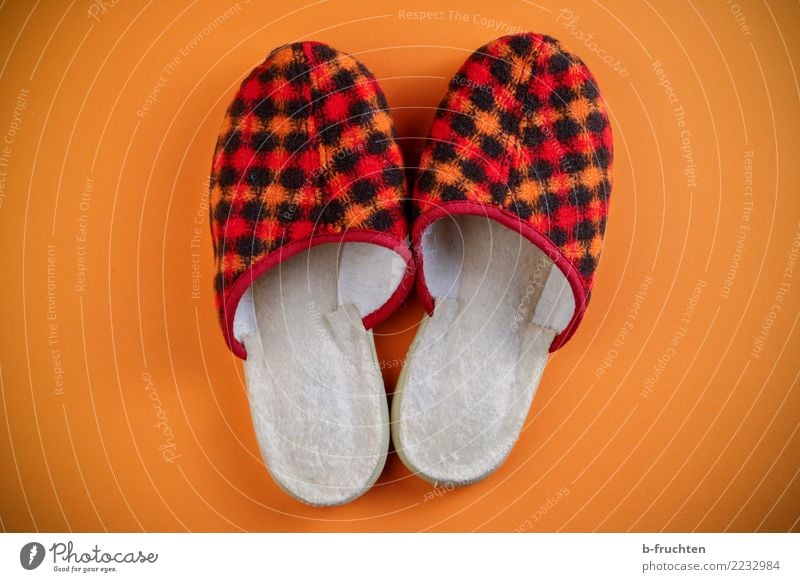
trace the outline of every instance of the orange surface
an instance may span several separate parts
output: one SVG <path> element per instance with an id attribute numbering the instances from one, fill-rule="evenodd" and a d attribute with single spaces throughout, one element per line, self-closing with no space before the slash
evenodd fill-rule
<path id="1" fill-rule="evenodd" d="M 800 7 L 787 2 L 570 2 L 570 14 L 547 2 L 250 2 L 87 3 L 6 1 L 0 8 L 0 133 L 1 341 L 0 516 L 4 530 L 246 530 L 739 531 L 800 529 L 800 393 L 798 389 L 800 280 L 798 63 Z M 239 80 L 276 45 L 300 39 L 319 39 L 358 56 L 380 79 L 394 112 L 408 166 L 412 166 L 448 79 L 472 50 L 496 36 L 526 28 L 558 37 L 595 71 L 610 107 L 616 146 L 615 182 L 606 243 L 591 306 L 580 330 L 549 364 L 520 441 L 500 471 L 480 484 L 457 490 L 437 489 L 409 474 L 393 453 L 377 486 L 353 504 L 331 509 L 308 508 L 278 491 L 259 459 L 239 362 L 226 349 L 215 319 L 211 289 L 212 266 L 204 186 L 220 121 Z M 379 329 L 378 347 L 390 392 L 423 310 L 412 301 Z M 436 11 L 428 21 L 414 20 L 410 11 Z"/>

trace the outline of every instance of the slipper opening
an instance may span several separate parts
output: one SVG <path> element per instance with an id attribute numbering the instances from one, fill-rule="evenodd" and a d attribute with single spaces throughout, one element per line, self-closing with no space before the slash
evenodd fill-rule
<path id="1" fill-rule="evenodd" d="M 380 310 L 393 299 L 404 300 L 404 296 L 397 298 L 398 294 L 404 291 L 401 287 L 407 285 L 409 266 L 407 257 L 392 249 L 374 244 L 362 242 L 345 242 L 341 243 L 326 243 L 326 246 L 338 246 L 337 273 L 336 281 L 337 289 L 337 302 L 339 306 L 352 305 L 363 321 Z M 253 300 L 253 285 L 251 284 L 243 293 L 236 308 L 233 320 L 233 336 L 236 341 L 241 343 L 243 337 L 255 331 L 256 321 Z M 365 327 L 369 328 L 373 326 L 365 323 Z"/>
<path id="2" fill-rule="evenodd" d="M 475 216 L 460 216 L 456 215 L 435 220 L 423 231 L 421 239 L 421 250 L 424 260 L 422 266 L 424 279 L 428 292 L 434 300 L 458 298 L 464 264 L 464 242 L 466 229 L 477 230 L 485 228 L 483 224 L 492 219 Z M 535 244 L 520 237 L 518 249 L 499 248 L 496 252 L 525 252 L 528 245 L 535 249 L 530 251 L 544 254 L 545 258 L 537 267 L 530 281 L 531 287 L 527 289 L 529 298 L 536 288 L 541 288 L 531 319 L 533 323 L 560 333 L 566 329 L 575 314 L 576 302 L 572 289 L 564 273 L 548 258 L 544 249 L 537 248 Z M 483 243 L 491 245 L 492 241 L 488 240 Z"/>

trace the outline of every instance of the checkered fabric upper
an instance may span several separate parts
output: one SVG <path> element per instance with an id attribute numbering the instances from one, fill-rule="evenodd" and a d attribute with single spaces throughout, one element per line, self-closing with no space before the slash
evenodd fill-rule
<path id="1" fill-rule="evenodd" d="M 261 261 L 297 241 L 354 233 L 377 233 L 402 245 L 408 232 L 401 202 L 405 197 L 405 180 L 388 105 L 373 75 L 357 59 L 318 42 L 303 42 L 279 47 L 246 77 L 228 109 L 216 147 L 210 181 L 211 229 L 216 265 L 214 286 L 221 324 L 229 344 L 241 356 L 241 346 L 229 336 L 238 296 L 229 304 L 231 288 Z"/>
<path id="2" fill-rule="evenodd" d="M 605 107 L 593 76 L 579 58 L 565 51 L 557 40 L 543 35 L 528 33 L 498 38 L 473 53 L 453 78 L 436 115 L 422 158 L 414 195 L 414 210 L 416 220 L 452 204 L 456 214 L 465 202 L 498 208 L 545 237 L 576 272 L 588 300 L 602 245 L 612 178 L 612 137 Z M 420 233 L 415 226 L 415 245 L 418 249 Z"/>

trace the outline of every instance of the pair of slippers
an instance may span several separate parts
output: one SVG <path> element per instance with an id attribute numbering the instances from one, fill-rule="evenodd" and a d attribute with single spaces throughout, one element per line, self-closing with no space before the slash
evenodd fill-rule
<path id="1" fill-rule="evenodd" d="M 473 53 L 453 78 L 433 122 L 411 195 L 407 195 L 403 164 L 387 102 L 373 75 L 355 58 L 316 41 L 278 47 L 243 82 L 227 112 L 214 157 L 211 180 L 211 226 L 216 264 L 215 297 L 224 338 L 233 353 L 243 359 L 254 427 L 267 468 L 281 488 L 306 503 L 322 506 L 346 503 L 370 489 L 384 467 L 391 435 L 400 458 L 415 473 L 436 484 L 465 485 L 481 480 L 500 466 L 518 437 L 550 353 L 570 339 L 586 308 L 603 240 L 611 179 L 612 150 L 610 124 L 595 80 L 584 64 L 549 36 L 527 33 L 498 38 Z M 394 397 L 390 416 L 371 329 L 398 309 L 414 284 L 427 313 L 408 354 Z"/>

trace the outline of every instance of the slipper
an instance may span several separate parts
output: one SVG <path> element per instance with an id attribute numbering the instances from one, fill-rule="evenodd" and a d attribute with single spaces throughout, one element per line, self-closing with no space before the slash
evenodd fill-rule
<path id="1" fill-rule="evenodd" d="M 409 468 L 430 482 L 463 485 L 481 480 L 500 466 L 517 440 L 550 353 L 564 345 L 576 330 L 587 305 L 603 240 L 611 181 L 612 144 L 609 122 L 595 80 L 584 64 L 550 37 L 527 33 L 499 38 L 473 53 L 453 79 L 436 115 L 422 156 L 414 193 L 412 238 L 418 265 L 417 292 L 427 310 L 404 366 L 392 404 L 392 435 L 397 452 Z"/>
<path id="2" fill-rule="evenodd" d="M 228 110 L 216 148 L 211 175 L 211 229 L 216 261 L 215 296 L 224 338 L 233 353 L 243 359 L 253 423 L 263 459 L 274 480 L 291 495 L 311 505 L 337 505 L 354 499 L 373 485 L 385 463 L 389 440 L 388 409 L 371 329 L 399 307 L 413 284 L 414 271 L 402 201 L 405 197 L 405 179 L 387 102 L 372 74 L 355 58 L 318 42 L 302 42 L 278 48 L 244 80 Z"/>

